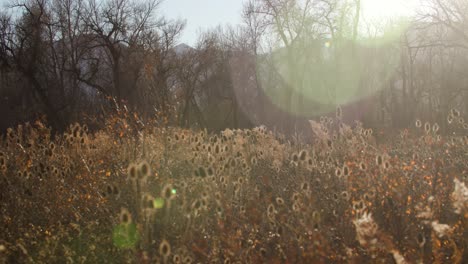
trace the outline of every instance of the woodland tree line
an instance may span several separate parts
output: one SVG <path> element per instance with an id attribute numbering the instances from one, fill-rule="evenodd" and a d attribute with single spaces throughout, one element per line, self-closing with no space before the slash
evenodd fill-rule
<path id="1" fill-rule="evenodd" d="M 82 121 L 84 117 L 100 117 L 124 105 L 144 118 L 159 117 L 167 124 L 185 127 L 204 127 L 214 130 L 230 127 L 245 127 L 263 124 L 284 132 L 294 132 L 307 124 L 306 120 L 334 113 L 337 105 L 341 105 L 346 120 L 361 119 L 371 127 L 399 128 L 412 126 L 417 118 L 432 122 L 439 122 L 444 132 L 447 115 L 453 107 L 468 113 L 468 2 L 463 0 L 425 0 L 415 16 L 410 19 L 374 22 L 367 21 L 361 17 L 361 0 L 249 0 L 244 3 L 241 26 L 217 27 L 201 34 L 195 47 L 180 45 L 179 38 L 185 27 L 185 21 L 166 19 L 159 9 L 163 0 L 12 0 L 0 13 L 0 129 L 46 115 L 49 124 L 58 129 L 64 128 L 71 122 Z"/>

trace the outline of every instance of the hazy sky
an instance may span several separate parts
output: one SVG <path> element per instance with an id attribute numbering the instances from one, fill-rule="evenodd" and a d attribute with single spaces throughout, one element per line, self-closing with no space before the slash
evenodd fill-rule
<path id="1" fill-rule="evenodd" d="M 243 4 L 246 0 L 165 0 L 159 10 L 161 14 L 171 19 L 183 18 L 187 20 L 187 24 L 180 41 L 193 46 L 196 41 L 200 29 L 204 30 L 222 24 L 231 24 L 235 25 L 241 23 L 241 12 Z M 418 0 L 362 0 L 363 11 L 361 12 L 367 17 L 371 16 L 371 19 L 400 15 L 408 15 L 417 5 Z M 3 8 L 3 4 L 9 0 L 0 0 L 0 8 Z"/>
<path id="2" fill-rule="evenodd" d="M 221 24 L 225 24 L 229 23 L 234 25 L 240 23 L 241 23 L 241 13 L 244 0 L 165 0 L 161 7 L 161 10 L 166 17 L 174 19 L 179 18 L 186 19 L 187 23 L 186 28 L 181 39 L 182 42 L 192 45 L 196 42 L 199 29 L 206 29 Z"/>
<path id="3" fill-rule="evenodd" d="M 181 42 L 192 45 L 196 42 L 199 29 L 206 29 L 220 24 L 225 24 L 229 23 L 234 25 L 241 23 L 241 12 L 243 4 L 246 0 L 165 0 L 160 9 L 167 18 L 182 18 L 187 20 L 187 26 L 181 38 Z M 418 0 L 362 0 L 363 14 L 370 20 L 386 17 L 385 18 L 402 15 L 410 15 L 417 6 Z"/>

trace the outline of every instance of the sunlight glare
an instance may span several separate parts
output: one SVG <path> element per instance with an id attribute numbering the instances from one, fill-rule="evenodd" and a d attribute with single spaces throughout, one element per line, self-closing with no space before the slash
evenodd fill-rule
<path id="1" fill-rule="evenodd" d="M 418 5 L 419 0 L 362 0 L 362 17 L 367 21 L 380 21 L 390 19 L 397 19 L 402 17 L 406 17 L 412 15 L 415 11 Z"/>

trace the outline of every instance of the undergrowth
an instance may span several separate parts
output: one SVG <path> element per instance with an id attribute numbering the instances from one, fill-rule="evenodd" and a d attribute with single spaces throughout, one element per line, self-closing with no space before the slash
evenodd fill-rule
<path id="1" fill-rule="evenodd" d="M 389 137 L 385 144 L 376 145 L 372 129 L 366 129 L 358 122 L 352 125 L 342 123 L 339 116 L 332 118 L 324 117 L 317 122 L 311 121 L 313 143 L 309 144 L 298 138 L 288 139 L 261 127 L 248 130 L 226 130 L 217 134 L 148 124 L 131 115 L 108 118 L 105 129 L 90 133 L 85 125 L 74 124 L 63 134 L 52 137 L 49 129 L 40 121 L 10 129 L 0 142 L 0 262 L 73 263 L 357 263 L 463 263 L 468 261 L 467 245 L 468 201 L 467 177 L 468 161 L 466 124 L 455 109 L 449 115 L 450 134 L 440 135 L 438 125 L 416 121 L 415 127 L 402 131 L 398 137 Z"/>

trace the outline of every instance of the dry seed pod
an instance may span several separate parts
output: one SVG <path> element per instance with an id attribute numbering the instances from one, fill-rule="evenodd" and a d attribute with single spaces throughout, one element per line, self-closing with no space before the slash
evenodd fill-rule
<path id="1" fill-rule="evenodd" d="M 342 110 L 341 106 L 337 106 L 336 111 L 336 116 L 339 120 L 340 119 L 342 118 Z"/>
<path id="2" fill-rule="evenodd" d="M 284 201 L 281 197 L 277 197 L 275 200 L 277 204 L 281 206 L 282 204 L 283 206 L 285 202 Z"/>
<path id="3" fill-rule="evenodd" d="M 302 150 L 299 155 L 299 159 L 302 161 L 305 161 L 308 155 L 307 151 L 306 150 Z"/>
<path id="4" fill-rule="evenodd" d="M 344 176 L 348 176 L 349 174 L 349 167 L 346 165 L 344 165 L 343 168 L 343 174 Z"/>
<path id="5" fill-rule="evenodd" d="M 453 117 L 452 115 L 448 115 L 447 118 L 448 125 L 449 124 L 451 124 L 452 123 L 454 118 Z"/>
<path id="6" fill-rule="evenodd" d="M 341 169 L 340 168 L 336 168 L 335 171 L 335 176 L 337 177 L 341 177 L 342 173 Z"/>
<path id="7" fill-rule="evenodd" d="M 376 163 L 379 167 L 380 166 L 383 164 L 383 157 L 381 155 L 377 155 L 376 159 Z"/>
<path id="8" fill-rule="evenodd" d="M 367 167 L 367 165 L 363 162 L 361 162 L 359 166 L 362 171 L 366 171 Z"/>
<path id="9" fill-rule="evenodd" d="M 166 184 L 162 190 L 161 195 L 164 199 L 171 200 L 175 198 L 176 192 L 174 188 L 173 188 L 171 184 Z"/>
<path id="10" fill-rule="evenodd" d="M 424 129 L 426 133 L 429 133 L 431 130 L 431 126 L 429 122 L 426 122 L 424 126 Z"/>
<path id="11" fill-rule="evenodd" d="M 138 169 L 138 179 L 141 180 L 145 180 L 149 177 L 151 173 L 151 169 L 149 164 L 145 161 L 143 161 L 139 164 Z"/>
<path id="12" fill-rule="evenodd" d="M 299 161 L 299 157 L 297 153 L 293 153 L 292 157 L 292 161 L 296 163 Z"/>
<path id="13" fill-rule="evenodd" d="M 137 166 L 134 164 L 130 164 L 127 169 L 127 174 L 129 178 L 133 180 L 137 179 L 138 173 Z"/>
<path id="14" fill-rule="evenodd" d="M 417 119 L 415 123 L 415 125 L 418 129 L 419 128 L 423 125 L 422 124 L 421 120 Z"/>
<path id="15" fill-rule="evenodd" d="M 167 258 L 171 253 L 171 249 L 170 245 L 168 241 L 164 239 L 160 244 L 159 247 L 159 254 L 165 258 Z"/>
<path id="16" fill-rule="evenodd" d="M 122 208 L 121 210 L 119 220 L 120 218 L 120 223 L 124 224 L 128 224 L 132 223 L 132 218 L 130 213 L 127 208 Z"/>

